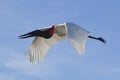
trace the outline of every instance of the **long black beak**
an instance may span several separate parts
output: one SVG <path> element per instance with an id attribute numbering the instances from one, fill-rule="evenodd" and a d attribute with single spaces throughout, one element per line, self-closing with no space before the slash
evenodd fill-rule
<path id="1" fill-rule="evenodd" d="M 19 38 L 22 39 L 32 37 L 36 36 L 38 34 L 39 30 L 34 30 L 36 31 L 33 31 L 23 35 L 20 35 Z"/>

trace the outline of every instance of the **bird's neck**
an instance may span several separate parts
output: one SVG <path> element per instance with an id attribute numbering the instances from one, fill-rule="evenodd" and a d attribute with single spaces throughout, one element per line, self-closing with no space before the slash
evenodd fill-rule
<path id="1" fill-rule="evenodd" d="M 50 31 L 50 35 L 53 35 L 55 26 L 54 25 L 48 30 Z"/>

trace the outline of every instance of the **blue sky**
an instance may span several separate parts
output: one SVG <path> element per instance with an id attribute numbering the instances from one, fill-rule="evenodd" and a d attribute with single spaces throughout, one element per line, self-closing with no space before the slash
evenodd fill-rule
<path id="1" fill-rule="evenodd" d="M 119 38 L 120 31 L 120 0 L 48 0 L 0 0 L 0 37 L 0 80 L 74 80 L 119 80 L 120 78 L 120 51 L 119 45 L 120 37 Z M 18 36 L 27 32 L 47 26 L 57 23 L 63 23 L 66 22 L 73 22 L 81 26 L 91 32 L 91 35 L 104 37 L 107 41 L 107 44 L 103 44 L 100 42 L 89 39 L 87 39 L 84 55 L 80 56 L 78 55 L 72 47 L 67 40 L 62 41 L 58 43 L 50 49 L 44 60 L 39 64 L 33 64 L 29 63 L 26 59 L 25 52 L 29 45 L 33 39 L 34 38 L 31 38 L 23 40 L 18 39 Z"/>

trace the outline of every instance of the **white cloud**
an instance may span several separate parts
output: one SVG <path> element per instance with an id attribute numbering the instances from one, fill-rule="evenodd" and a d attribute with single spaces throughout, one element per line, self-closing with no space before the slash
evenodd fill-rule
<path id="1" fill-rule="evenodd" d="M 16 73 L 15 75 L 17 75 L 16 78 L 20 75 L 22 75 L 41 78 L 46 78 L 46 76 L 49 77 L 51 77 L 59 75 L 59 70 L 55 64 L 56 64 L 54 61 L 54 59 L 51 59 L 48 61 L 45 60 L 39 64 L 33 64 L 27 61 L 25 56 L 21 54 L 20 53 L 15 51 L 6 50 L 6 52 L 8 51 L 10 52 L 8 53 L 12 55 L 7 55 L 5 56 L 8 57 L 2 64 L 2 66 L 3 66 L 13 72 L 13 75 L 11 71 L 11 74 L 10 74 L 11 76 L 14 75 L 14 72 Z M 2 74 L 4 78 L 4 76 L 7 74 Z M 2 80 L 1 78 L 0 80 Z"/>
<path id="2" fill-rule="evenodd" d="M 72 55 L 71 53 L 68 53 L 64 55 L 63 53 L 59 53 L 55 54 L 52 50 L 48 53 L 51 55 L 47 55 L 45 59 L 39 64 L 35 64 L 29 63 L 29 60 L 28 62 L 25 55 L 24 57 L 24 52 L 22 55 L 19 51 L 9 50 L 10 49 L 6 50 L 2 49 L 1 48 L 0 53 L 2 52 L 4 54 L 0 55 L 2 56 L 0 59 L 1 66 L 2 66 L 9 71 L 11 71 L 9 75 L 8 76 L 7 72 L 3 73 L 0 73 L 0 80 L 10 80 L 21 79 L 20 77 L 24 75 L 25 76 L 28 78 L 30 77 L 35 78 L 45 79 L 56 78 L 56 79 L 62 76 L 62 79 L 67 76 L 77 77 L 79 78 L 80 76 L 78 75 L 83 75 L 87 74 L 87 75 L 91 74 L 92 75 L 96 74 L 99 78 L 101 76 L 105 77 L 104 76 L 108 77 L 108 75 L 113 75 L 114 78 L 115 74 L 116 74 L 120 73 L 120 68 L 115 66 L 109 66 L 109 64 L 102 63 L 102 61 L 96 61 L 90 60 L 89 56 L 84 56 L 78 57 L 80 56 L 74 57 L 77 55 Z M 71 72 L 73 72 L 74 75 L 73 76 Z M 54 53 L 54 54 L 51 54 L 51 52 Z M 9 77 L 4 77 L 7 76 Z M 8 54 L 9 52 L 9 56 Z M 70 54 L 70 57 L 69 55 Z"/>
<path id="3" fill-rule="evenodd" d="M 0 80 L 16 80 L 14 76 L 9 74 L 1 74 L 0 72 Z"/>

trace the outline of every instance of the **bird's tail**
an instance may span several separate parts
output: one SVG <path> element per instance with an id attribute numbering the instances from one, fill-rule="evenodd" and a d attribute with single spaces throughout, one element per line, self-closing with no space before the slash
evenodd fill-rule
<path id="1" fill-rule="evenodd" d="M 102 37 L 100 37 L 96 38 L 98 37 L 88 36 L 90 38 L 98 40 L 106 44 L 105 38 L 104 40 Z"/>
<path id="2" fill-rule="evenodd" d="M 35 30 L 35 31 L 30 32 L 23 35 L 20 35 L 19 38 L 22 39 L 32 37 L 36 36 L 38 34 L 39 30 Z"/>

